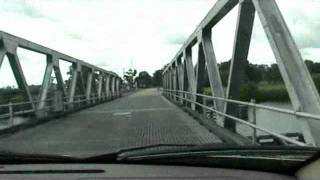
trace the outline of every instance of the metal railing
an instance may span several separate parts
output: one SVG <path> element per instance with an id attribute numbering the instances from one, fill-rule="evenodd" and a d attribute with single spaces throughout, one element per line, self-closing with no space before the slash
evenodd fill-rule
<path id="1" fill-rule="evenodd" d="M 26 102 L 20 102 L 14 103 L 10 102 L 7 104 L 0 104 L 0 121 L 8 120 L 6 129 L 7 128 L 18 125 L 14 123 L 14 118 L 20 116 L 18 117 L 29 115 L 33 116 L 38 111 L 42 111 L 48 114 L 44 117 L 49 116 L 50 116 L 50 113 L 72 112 L 73 111 L 96 104 L 105 102 L 117 97 L 119 96 L 115 94 L 108 96 L 104 94 L 99 97 L 98 94 L 92 94 L 88 100 L 86 95 L 77 95 L 73 96 L 73 100 L 72 102 L 68 102 L 68 101 L 70 97 L 66 96 L 62 98 L 62 107 L 61 111 L 57 112 L 55 112 L 54 107 L 55 107 L 54 100 L 55 99 L 48 99 L 43 101 L 37 100 L 33 100 L 31 103 L 30 101 Z M 31 104 L 35 104 L 37 108 L 37 105 L 42 102 L 46 103 L 45 104 L 45 107 L 41 109 L 33 109 Z"/>
<path id="2" fill-rule="evenodd" d="M 301 112 L 297 112 L 292 110 L 284 109 L 257 104 L 253 102 L 246 102 L 210 96 L 202 94 L 194 93 L 183 91 L 176 90 L 160 89 L 166 97 L 182 100 L 186 102 L 192 103 L 207 110 L 211 111 L 219 115 L 249 127 L 253 129 L 252 136 L 252 142 L 256 144 L 257 134 L 257 130 L 261 131 L 265 133 L 273 136 L 279 139 L 285 144 L 291 143 L 295 145 L 302 146 L 310 146 L 310 145 L 290 138 L 286 136 L 281 134 L 265 128 L 257 125 L 256 122 L 256 117 L 255 113 L 256 109 L 263 109 L 281 113 L 288 114 L 299 117 L 316 120 L 320 120 L 320 116 L 312 114 Z M 220 101 L 227 103 L 233 103 L 239 105 L 245 105 L 253 109 L 253 119 L 251 123 L 243 119 L 233 116 L 229 115 L 214 108 L 200 103 L 193 100 L 192 96 L 195 97 L 200 97 L 213 100 Z"/>

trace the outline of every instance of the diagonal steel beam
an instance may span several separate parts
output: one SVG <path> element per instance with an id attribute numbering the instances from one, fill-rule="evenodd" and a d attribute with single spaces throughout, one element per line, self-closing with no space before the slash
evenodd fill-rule
<path id="1" fill-rule="evenodd" d="M 202 32 L 199 39 L 201 38 L 202 46 L 204 54 L 205 59 L 207 64 L 207 68 L 209 79 L 212 95 L 218 97 L 224 98 L 226 96 L 225 95 L 221 79 L 220 74 L 215 55 L 211 38 L 211 29 Z M 217 109 L 221 112 L 223 112 L 224 108 L 224 103 L 221 101 L 215 101 L 215 105 Z"/>
<path id="2" fill-rule="evenodd" d="M 30 103 L 32 108 L 35 110 L 35 104 L 34 104 L 32 96 L 28 85 L 26 80 L 20 63 L 17 54 L 12 54 L 8 52 L 7 55 L 11 67 L 16 80 L 19 87 L 19 88 L 23 90 L 24 92 L 25 99 L 27 99 Z"/>
<path id="3" fill-rule="evenodd" d="M 0 47 L 0 69 L 2 65 L 2 61 L 3 62 L 6 52 L 4 48 Z"/>
<path id="4" fill-rule="evenodd" d="M 297 46 L 295 43 L 282 15 L 275 1 L 273 0 L 252 0 L 257 11 L 266 34 L 278 64 L 279 69 L 289 94 L 290 99 L 295 110 L 305 112 L 316 114 L 320 114 L 320 100 L 319 95 L 308 70 L 304 62 Z M 311 132 L 311 134 L 304 134 L 307 138 L 307 143 L 311 144 L 320 145 L 320 121 L 305 120 L 302 122 L 308 122 L 303 126 L 305 127 L 304 132 L 306 133 Z"/>
<path id="5" fill-rule="evenodd" d="M 199 43 L 198 54 L 198 61 L 196 71 L 196 92 L 200 94 L 202 94 L 204 90 L 205 82 L 205 77 L 204 79 L 205 73 L 205 68 L 206 64 L 203 50 L 202 43 Z M 196 102 L 202 104 L 202 97 L 196 96 Z M 196 106 L 196 110 L 198 110 L 201 114 L 202 112 L 202 107 L 198 106 Z"/>
<path id="6" fill-rule="evenodd" d="M 240 89 L 242 84 L 244 83 L 247 60 L 250 44 L 253 26 L 255 13 L 255 9 L 251 1 L 247 0 L 239 4 L 238 20 L 237 21 L 236 33 L 233 48 L 233 53 L 232 58 L 230 63 L 229 80 L 228 78 L 227 95 L 226 93 L 227 98 L 236 100 L 240 100 Z M 227 103 L 226 106 L 225 112 L 229 115 L 236 117 L 238 117 L 238 106 L 232 103 Z M 236 122 L 227 118 L 224 123 L 224 127 L 235 132 L 236 130 Z"/>
<path id="7" fill-rule="evenodd" d="M 52 61 L 53 59 L 54 64 L 53 68 L 57 82 L 58 89 L 62 92 L 64 98 L 65 97 L 67 96 L 67 92 L 62 76 L 61 71 L 59 65 L 59 61 L 56 56 L 52 56 Z"/>

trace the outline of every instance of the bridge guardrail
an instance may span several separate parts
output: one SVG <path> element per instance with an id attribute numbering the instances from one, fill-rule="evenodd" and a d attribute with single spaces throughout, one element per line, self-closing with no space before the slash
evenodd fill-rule
<path id="1" fill-rule="evenodd" d="M 229 99 L 225 99 L 223 98 L 210 96 L 202 94 L 194 93 L 183 91 L 175 90 L 161 89 L 161 90 L 165 96 L 171 99 L 181 103 L 181 100 L 185 102 L 192 103 L 205 109 L 213 112 L 219 115 L 230 119 L 236 122 L 244 125 L 249 127 L 253 130 L 251 138 L 252 139 L 252 143 L 257 144 L 257 130 L 273 136 L 281 140 L 285 144 L 291 143 L 295 145 L 302 146 L 313 146 L 302 142 L 298 141 L 281 134 L 268 129 L 263 127 L 256 124 L 256 120 L 255 111 L 258 109 L 263 109 L 281 113 L 288 114 L 295 116 L 309 119 L 320 120 L 320 116 L 302 112 L 298 112 L 286 109 L 284 109 L 257 104 L 252 102 L 246 102 Z M 254 114 L 253 118 L 253 122 L 250 122 L 244 119 L 239 118 L 225 113 L 217 110 L 216 108 L 205 105 L 201 103 L 197 102 L 190 97 L 195 96 L 215 100 L 221 101 L 225 103 L 233 103 L 239 105 L 245 105 L 253 108 L 253 112 Z"/>
<path id="2" fill-rule="evenodd" d="M 51 113 L 51 115 L 56 113 L 53 108 L 54 108 L 53 99 L 48 99 L 44 101 L 35 100 L 31 102 L 23 102 L 3 104 L 0 105 L 0 122 L 3 121 L 7 120 L 7 123 L 5 128 L 9 128 L 16 125 L 20 125 L 15 123 L 14 122 L 14 118 L 17 117 L 22 117 L 27 115 L 34 114 L 38 111 L 42 111 L 46 112 L 46 113 L 45 117 L 49 117 Z M 112 96 L 108 97 L 104 95 L 103 95 L 99 97 L 98 94 L 92 94 L 88 100 L 86 95 L 77 95 L 73 96 L 74 100 L 73 102 L 68 102 L 69 97 L 65 97 L 61 99 L 63 99 L 63 108 L 61 112 L 70 112 L 87 107 L 93 105 L 111 100 L 111 99 L 116 98 L 116 96 Z M 42 102 L 45 102 L 46 106 L 43 108 L 34 110 L 31 105 L 33 104 L 37 105 Z"/>

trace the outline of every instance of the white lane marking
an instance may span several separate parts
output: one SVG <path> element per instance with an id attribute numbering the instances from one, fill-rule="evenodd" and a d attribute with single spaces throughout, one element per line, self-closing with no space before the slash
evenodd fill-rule
<path id="1" fill-rule="evenodd" d="M 130 116 L 131 114 L 131 112 L 117 112 L 113 113 L 113 116 Z"/>
<path id="2" fill-rule="evenodd" d="M 131 113 L 134 112 L 139 112 L 156 111 L 178 111 L 177 109 L 173 108 L 142 108 L 140 109 L 126 109 L 125 108 L 126 112 L 120 111 L 113 111 L 97 110 L 93 111 L 79 112 L 79 114 L 104 114 L 113 113 L 111 114 L 120 113 L 126 113 L 127 111 Z"/>

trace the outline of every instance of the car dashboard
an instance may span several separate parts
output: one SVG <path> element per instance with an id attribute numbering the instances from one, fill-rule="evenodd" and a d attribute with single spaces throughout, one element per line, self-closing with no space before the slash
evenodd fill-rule
<path id="1" fill-rule="evenodd" d="M 56 180 L 75 180 L 79 179 L 84 180 L 104 179 L 131 180 L 139 179 L 152 180 L 158 179 L 171 180 L 193 179 L 202 180 L 210 179 L 215 180 L 271 180 L 292 180 L 297 178 L 290 176 L 265 172 L 244 170 L 219 168 L 203 167 L 180 166 L 164 165 L 148 165 L 126 164 L 26 164 L 22 165 L 2 165 L 0 168 L 0 179 L 17 180 L 41 179 Z"/>

